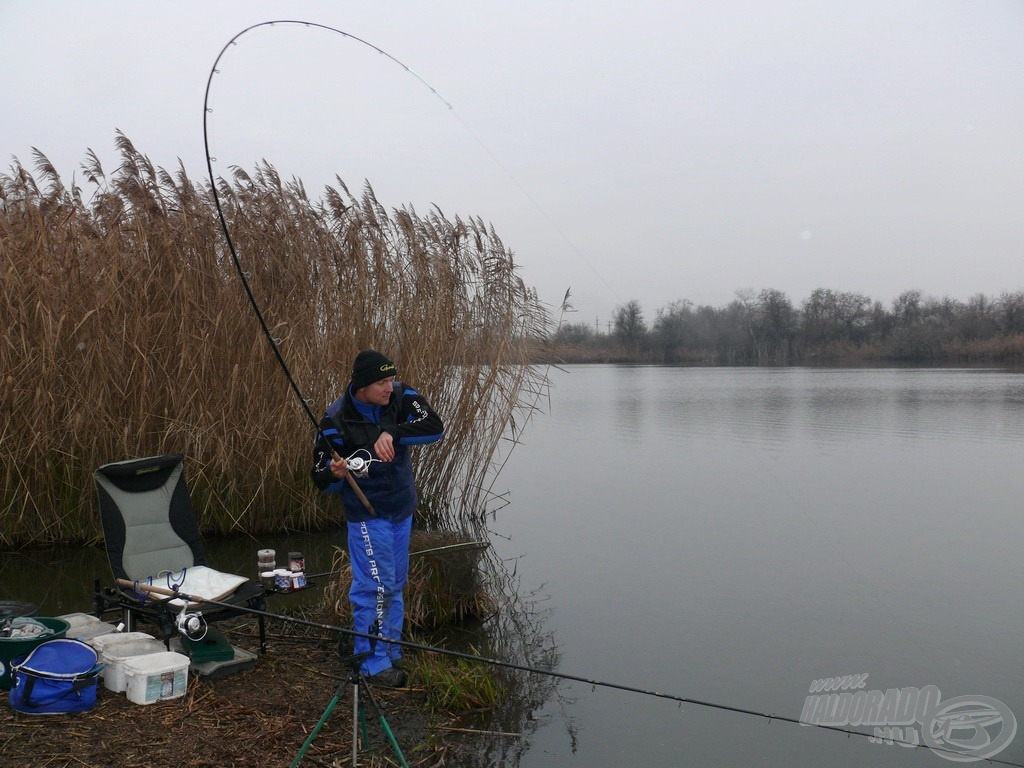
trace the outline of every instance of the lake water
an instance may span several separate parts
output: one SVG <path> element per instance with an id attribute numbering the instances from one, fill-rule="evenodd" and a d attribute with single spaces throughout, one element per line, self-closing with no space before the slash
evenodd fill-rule
<path id="1" fill-rule="evenodd" d="M 514 565 L 519 591 L 536 603 L 542 628 L 557 645 L 559 673 L 794 719 L 800 717 L 814 680 L 864 674 L 861 691 L 938 688 L 943 703 L 964 695 L 992 700 L 1024 719 L 1024 560 L 1020 552 L 1024 534 L 1024 374 L 994 370 L 677 368 L 624 366 L 572 366 L 552 372 L 552 399 L 531 422 L 494 485 L 509 501 L 489 522 L 496 551 Z M 556 766 L 833 766 L 857 768 L 951 765 L 932 750 L 871 743 L 865 738 L 575 682 L 562 682 L 506 753 L 506 764 L 529 768 Z M 101 551 L 95 550 L 7 556 L 0 567 L 0 599 L 37 600 L 47 615 L 88 609 L 94 578 L 109 579 Z M 337 533 L 209 542 L 218 566 L 245 574 L 254 568 L 258 547 L 304 550 L 309 571 L 328 571 Z M 1024 764 L 1024 736 L 1017 736 L 995 759 Z M 910 740 L 923 726 L 913 721 L 904 734 Z"/>
<path id="2" fill-rule="evenodd" d="M 493 524 L 495 546 L 507 557 L 516 557 L 521 590 L 539 590 L 565 674 L 799 719 L 813 680 L 866 673 L 862 691 L 938 687 L 943 702 L 966 695 L 994 698 L 1024 719 L 1024 559 L 1020 554 L 1024 533 L 1024 375 L 993 370 L 676 368 L 621 366 L 573 366 L 554 372 L 551 405 L 530 424 L 495 486 L 511 495 Z M 521 768 L 552 766 L 946 766 L 951 761 L 930 750 L 878 743 L 829 731 L 577 683 L 566 683 L 542 713 Z M 1024 737 L 1018 736 L 995 758 L 1024 763 Z M 909 741 L 922 730 L 916 721 L 904 733 Z M 958 731 L 961 740 L 979 732 Z"/>

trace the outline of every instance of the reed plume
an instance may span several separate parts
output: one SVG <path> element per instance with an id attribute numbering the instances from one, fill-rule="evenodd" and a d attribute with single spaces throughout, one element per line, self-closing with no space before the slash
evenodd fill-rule
<path id="1" fill-rule="evenodd" d="M 121 132 L 115 137 L 121 163 L 109 177 L 91 150 L 81 166 L 90 195 L 74 182 L 69 189 L 43 154 L 35 151 L 34 174 L 15 160 L 8 174 L 0 174 L 0 386 L 1 545 L 96 541 L 100 535 L 91 474 L 103 462 L 182 451 L 200 524 L 206 533 L 314 528 L 338 522 L 341 507 L 318 493 L 308 479 L 314 430 L 259 330 L 226 247 L 208 185 L 195 185 L 180 166 L 173 174 L 155 166 Z M 367 183 L 358 197 L 341 181 L 313 200 L 298 179 L 284 180 L 266 160 L 249 172 L 237 168 L 216 183 L 240 260 L 268 325 L 295 379 L 317 417 L 346 384 L 351 359 L 364 346 L 385 350 L 399 365 L 401 378 L 424 393 L 446 419 L 447 438 L 418 457 L 417 480 L 432 524 L 449 529 L 485 512 L 502 442 L 515 437 L 548 382 L 536 355 L 548 332 L 548 314 L 519 276 L 512 253 L 480 217 L 448 218 L 437 208 L 422 216 L 409 206 L 387 211 Z"/>

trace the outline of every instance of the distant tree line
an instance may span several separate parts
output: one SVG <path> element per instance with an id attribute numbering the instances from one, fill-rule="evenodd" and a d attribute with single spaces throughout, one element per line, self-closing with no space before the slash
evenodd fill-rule
<path id="1" fill-rule="evenodd" d="M 888 307 L 862 293 L 818 288 L 797 306 L 783 291 L 772 289 L 736 291 L 735 298 L 725 307 L 698 305 L 682 298 L 658 309 L 650 321 L 636 299 L 616 308 L 604 334 L 596 324 L 562 322 L 552 336 L 556 355 L 566 362 L 638 362 L 717 365 L 781 365 L 823 362 L 846 363 L 884 361 L 918 363 L 1024 363 L 1024 291 L 1006 292 L 994 299 L 980 293 L 965 301 L 926 296 L 919 290 L 905 290 Z"/>

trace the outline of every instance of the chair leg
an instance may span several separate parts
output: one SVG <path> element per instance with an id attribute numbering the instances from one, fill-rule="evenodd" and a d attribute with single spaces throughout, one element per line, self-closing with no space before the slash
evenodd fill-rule
<path id="1" fill-rule="evenodd" d="M 102 620 L 106 605 L 103 596 L 101 584 L 99 579 L 94 580 L 93 607 L 93 615 L 97 618 Z"/>

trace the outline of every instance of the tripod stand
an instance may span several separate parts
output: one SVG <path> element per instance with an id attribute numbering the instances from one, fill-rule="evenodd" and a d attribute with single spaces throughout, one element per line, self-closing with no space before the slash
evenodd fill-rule
<path id="1" fill-rule="evenodd" d="M 402 768 L 409 767 L 386 718 L 372 690 L 361 671 L 361 662 L 373 654 L 375 640 L 371 640 L 371 649 L 366 653 L 344 656 L 343 647 L 343 639 L 339 639 L 339 653 L 342 663 L 349 665 L 349 675 L 345 682 L 340 684 L 320 719 L 311 731 L 289 768 L 296 768 L 331 713 L 343 696 L 345 685 L 352 685 L 352 767 L 358 768 L 358 748 L 361 723 L 364 742 L 368 740 L 368 730 L 366 722 L 365 712 L 360 706 L 360 687 L 364 691 L 375 713 L 383 731 Z"/>

